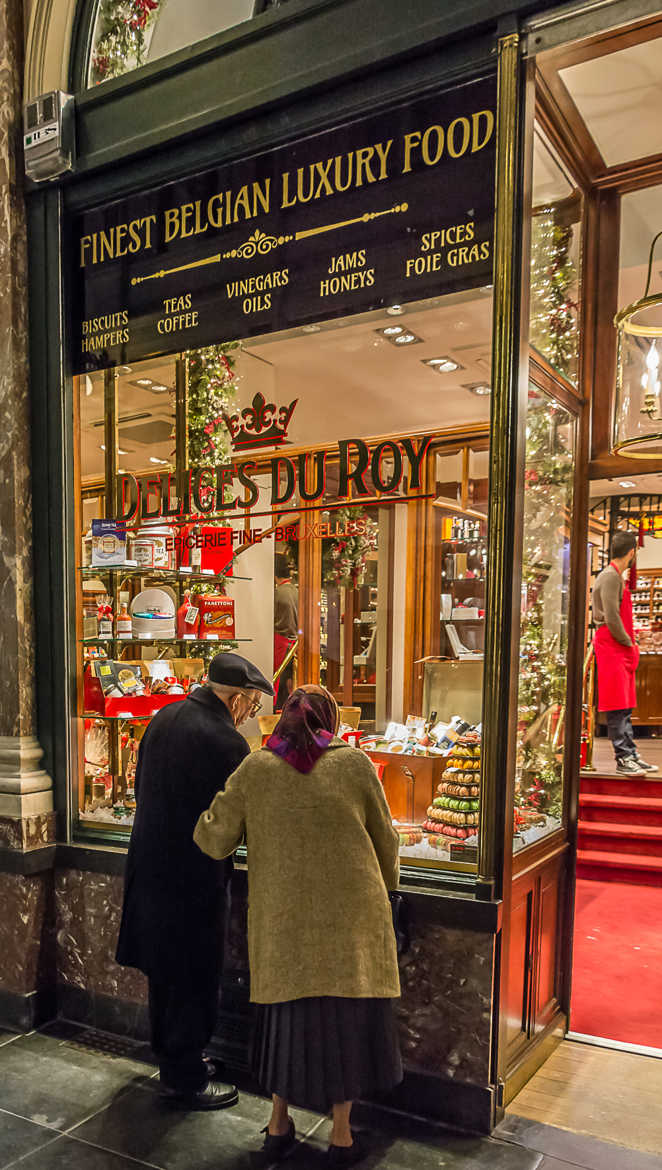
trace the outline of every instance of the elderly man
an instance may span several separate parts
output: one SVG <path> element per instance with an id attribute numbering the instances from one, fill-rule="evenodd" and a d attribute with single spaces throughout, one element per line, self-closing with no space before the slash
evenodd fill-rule
<path id="1" fill-rule="evenodd" d="M 186 700 L 163 708 L 151 721 L 141 741 L 136 776 L 136 816 L 128 854 L 124 903 L 116 961 L 139 969 L 148 976 L 152 1047 L 160 1063 L 161 1093 L 174 1104 L 196 1109 L 220 1109 L 237 1103 L 237 1088 L 211 1080 L 215 1068 L 203 1055 L 216 1019 L 226 897 L 232 862 L 215 861 L 201 852 L 192 840 L 197 820 L 250 750 L 237 728 L 261 708 L 261 695 L 273 695 L 273 687 L 254 665 L 235 653 L 220 653 L 210 662 L 207 685 L 195 689 Z"/>

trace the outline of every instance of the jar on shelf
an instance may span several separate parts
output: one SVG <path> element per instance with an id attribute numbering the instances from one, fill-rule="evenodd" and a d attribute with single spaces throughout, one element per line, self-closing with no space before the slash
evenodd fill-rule
<path id="1" fill-rule="evenodd" d="M 174 535 L 173 527 L 163 524 L 158 525 L 146 525 L 138 529 L 134 534 L 131 541 L 131 558 L 136 561 L 138 569 L 155 569 L 172 570 L 176 568 L 176 559 Z"/>

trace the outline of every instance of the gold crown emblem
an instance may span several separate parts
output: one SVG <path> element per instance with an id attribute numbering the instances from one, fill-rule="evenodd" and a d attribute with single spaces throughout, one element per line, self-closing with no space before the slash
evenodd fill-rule
<path id="1" fill-rule="evenodd" d="M 287 437 L 287 430 L 298 399 L 293 400 L 288 406 L 278 406 L 273 403 L 267 403 L 262 393 L 258 392 L 254 397 L 251 404 L 232 416 L 222 415 L 230 433 L 233 450 L 237 451 L 262 447 L 281 445 Z"/>

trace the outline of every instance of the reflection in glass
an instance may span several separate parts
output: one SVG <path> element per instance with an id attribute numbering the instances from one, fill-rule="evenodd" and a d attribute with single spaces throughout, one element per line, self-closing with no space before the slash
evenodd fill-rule
<path id="1" fill-rule="evenodd" d="M 537 129 L 534 138 L 533 207 L 531 233 L 530 344 L 561 374 L 576 386 L 579 343 L 578 313 L 580 266 L 582 199 L 541 133 Z"/>
<path id="2" fill-rule="evenodd" d="M 569 556 L 573 508 L 573 474 L 575 430 L 574 416 L 549 396 L 531 385 L 527 411 L 519 699 L 515 801 L 515 850 L 523 847 L 557 829 L 562 821 L 564 727 L 567 677 L 568 615 L 570 564 Z"/>

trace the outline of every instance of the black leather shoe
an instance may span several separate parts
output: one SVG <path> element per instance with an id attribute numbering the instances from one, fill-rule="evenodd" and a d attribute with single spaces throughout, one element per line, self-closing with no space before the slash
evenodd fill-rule
<path id="1" fill-rule="evenodd" d="M 367 1156 L 368 1151 L 363 1143 L 358 1139 L 356 1135 L 353 1135 L 353 1144 L 349 1147 L 330 1145 L 327 1152 L 327 1165 L 331 1167 L 349 1167 L 356 1164 Z"/>
<path id="2" fill-rule="evenodd" d="M 171 1088 L 162 1084 L 160 1089 L 161 1095 L 168 1103 L 176 1107 L 188 1110 L 217 1110 L 234 1106 L 238 1101 L 238 1091 L 236 1086 L 219 1082 L 209 1081 L 203 1088 L 196 1092 L 190 1093 Z"/>
<path id="3" fill-rule="evenodd" d="M 294 1121 L 290 1117 L 288 1132 L 283 1135 L 271 1135 L 268 1131 L 268 1126 L 264 1128 L 261 1132 L 266 1134 L 263 1145 L 263 1149 L 272 1161 L 278 1161 L 286 1157 L 296 1143 L 296 1137 Z"/>

